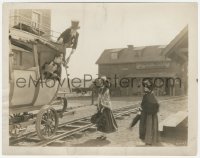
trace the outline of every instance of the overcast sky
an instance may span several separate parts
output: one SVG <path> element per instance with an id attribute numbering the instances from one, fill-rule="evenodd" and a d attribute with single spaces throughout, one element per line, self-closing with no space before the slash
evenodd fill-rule
<path id="1" fill-rule="evenodd" d="M 65 4 L 62 8 L 52 10 L 52 29 L 61 32 L 71 25 L 71 20 L 79 20 L 81 28 L 77 31 L 80 33 L 77 50 L 74 55 L 73 55 L 69 64 L 69 69 L 70 77 L 78 77 L 83 78 L 83 74 L 89 74 L 94 75 L 98 73 L 98 67 L 95 63 L 103 51 L 104 49 L 117 48 L 123 48 L 130 44 L 134 45 L 135 47 L 139 46 L 158 45 L 166 45 L 187 25 L 190 21 L 190 9 L 193 9 L 187 4 L 171 4 L 167 3 L 159 4 L 143 4 L 139 3 L 135 4 L 118 4 L 114 3 L 110 4 L 106 3 L 80 4 Z"/>

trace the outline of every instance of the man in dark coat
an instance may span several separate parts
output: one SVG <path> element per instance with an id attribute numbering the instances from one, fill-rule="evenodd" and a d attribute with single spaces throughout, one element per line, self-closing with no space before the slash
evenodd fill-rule
<path id="1" fill-rule="evenodd" d="M 59 37 L 57 40 L 58 43 L 60 43 L 64 44 L 66 48 L 72 48 L 72 49 L 69 55 L 66 60 L 65 65 L 67 65 L 71 56 L 75 51 L 77 47 L 79 34 L 77 31 L 80 27 L 79 25 L 79 21 L 71 21 L 71 27 L 66 29 Z M 67 50 L 66 51 L 67 53 Z"/>
<path id="2" fill-rule="evenodd" d="M 72 48 L 74 50 L 76 49 L 78 41 L 79 33 L 76 31 L 81 27 L 77 26 L 79 25 L 79 21 L 71 21 L 71 27 L 66 29 L 59 37 L 57 40 L 58 42 L 63 43 L 66 47 L 67 48 Z"/>

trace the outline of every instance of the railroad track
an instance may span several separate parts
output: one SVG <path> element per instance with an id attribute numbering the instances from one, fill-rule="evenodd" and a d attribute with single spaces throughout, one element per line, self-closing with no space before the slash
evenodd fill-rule
<path id="1" fill-rule="evenodd" d="M 58 126 L 58 129 L 55 136 L 52 139 L 48 140 L 40 140 L 37 136 L 36 132 L 31 132 L 24 135 L 20 137 L 12 139 L 10 139 L 10 145 L 13 146 L 47 146 L 54 142 L 59 141 L 67 140 L 69 137 L 82 132 L 89 131 L 96 131 L 96 129 L 95 125 L 90 122 L 90 120 L 91 116 L 87 116 L 79 119 L 77 119 L 63 123 Z M 117 119 L 120 118 L 124 116 L 131 116 L 129 115 L 137 112 L 137 105 L 140 105 L 140 102 L 137 102 L 137 103 L 129 105 L 125 107 L 120 108 L 113 110 L 114 117 Z M 181 99 L 188 99 L 185 97 L 172 97 L 174 98 L 165 99 L 159 102 L 160 103 L 168 101 L 178 101 Z"/>
<path id="2" fill-rule="evenodd" d="M 37 136 L 36 132 L 31 132 L 24 135 L 20 137 L 13 139 L 10 140 L 10 145 L 17 145 L 19 141 L 20 142 L 32 142 L 29 144 L 33 144 L 30 146 L 45 146 L 55 141 L 72 135 L 79 132 L 86 130 L 95 130 L 95 125 L 91 123 L 90 124 L 90 120 L 91 116 L 86 116 L 88 117 L 85 117 L 71 121 L 60 124 L 56 133 L 58 134 L 51 139 L 49 140 L 40 140 Z M 115 118 L 117 118 L 123 115 L 126 115 L 131 113 L 136 112 L 136 108 L 132 108 L 138 104 L 134 104 L 129 106 L 128 106 L 114 110 L 113 111 Z M 32 143 L 35 142 L 34 144 Z"/>

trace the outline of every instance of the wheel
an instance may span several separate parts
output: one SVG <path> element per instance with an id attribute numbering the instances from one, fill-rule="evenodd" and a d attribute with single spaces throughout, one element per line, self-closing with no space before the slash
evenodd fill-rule
<path id="1" fill-rule="evenodd" d="M 51 139 L 55 134 L 57 130 L 58 126 L 58 117 L 57 113 L 55 109 L 51 107 L 45 107 L 41 109 L 37 115 L 36 122 L 36 131 L 39 138 L 44 140 L 45 139 Z"/>

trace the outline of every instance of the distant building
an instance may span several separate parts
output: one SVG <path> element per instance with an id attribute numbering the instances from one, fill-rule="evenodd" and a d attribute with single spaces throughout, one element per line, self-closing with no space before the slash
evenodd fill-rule
<path id="1" fill-rule="evenodd" d="M 111 49 L 106 49 L 101 55 L 95 64 L 98 64 L 98 71 L 99 75 L 104 75 L 111 79 L 112 86 L 111 91 L 112 95 L 140 95 L 143 93 L 143 89 L 141 85 L 141 81 L 145 78 L 150 78 L 154 82 L 156 86 L 154 91 L 156 95 L 168 95 L 172 96 L 186 94 L 182 84 L 183 76 L 183 68 L 186 72 L 187 63 L 185 62 L 184 67 L 182 63 L 181 65 L 182 60 L 177 59 L 177 60 L 172 57 L 174 56 L 169 54 L 173 53 L 172 49 L 176 49 L 171 45 L 175 45 L 170 43 L 169 45 L 165 46 L 157 45 L 153 46 L 135 47 L 129 44 L 127 48 Z M 174 38 L 180 43 L 182 39 L 182 36 L 178 35 L 179 39 Z M 185 45 L 187 50 L 188 45 Z M 177 46 L 179 44 L 175 44 Z M 183 78 L 187 78 L 186 76 Z M 179 60 L 179 62 L 176 61 Z"/>
<path id="2" fill-rule="evenodd" d="M 10 14 L 10 27 L 17 28 L 43 37 L 49 39 L 51 34 L 51 10 L 45 9 L 20 9 L 16 10 L 12 10 Z"/>

